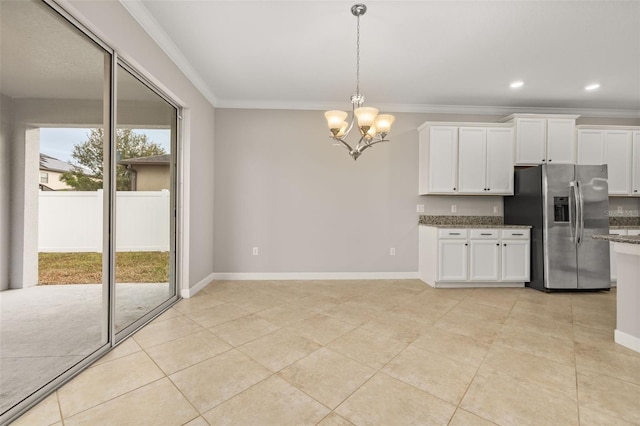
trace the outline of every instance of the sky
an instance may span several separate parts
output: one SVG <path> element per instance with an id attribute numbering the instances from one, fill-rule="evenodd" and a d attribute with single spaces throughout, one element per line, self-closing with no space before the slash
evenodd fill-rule
<path id="1" fill-rule="evenodd" d="M 70 163 L 72 159 L 71 154 L 75 145 L 83 143 L 88 139 L 91 129 L 83 128 L 40 128 L 40 152 L 60 160 Z M 149 140 L 156 143 L 164 148 L 168 154 L 170 151 L 170 129 L 133 129 L 134 132 L 139 133 L 146 134 Z"/>

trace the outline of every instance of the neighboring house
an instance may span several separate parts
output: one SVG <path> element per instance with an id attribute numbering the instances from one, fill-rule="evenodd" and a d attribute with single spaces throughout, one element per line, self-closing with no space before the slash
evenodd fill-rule
<path id="1" fill-rule="evenodd" d="M 64 172 L 73 171 L 74 166 L 71 164 L 42 153 L 40 155 L 39 180 L 39 186 L 41 190 L 72 190 L 73 188 L 69 186 L 64 182 L 60 180 L 60 178 Z"/>
<path id="2" fill-rule="evenodd" d="M 131 191 L 156 191 L 170 188 L 170 164 L 171 154 L 160 155 L 120 160 L 118 164 L 124 165 L 131 174 Z"/>

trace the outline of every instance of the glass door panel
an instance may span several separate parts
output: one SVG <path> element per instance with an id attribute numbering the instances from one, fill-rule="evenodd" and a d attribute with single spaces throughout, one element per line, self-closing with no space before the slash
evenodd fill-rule
<path id="1" fill-rule="evenodd" d="M 119 332 L 130 326 L 136 326 L 138 321 L 176 295 L 174 271 L 175 259 L 174 241 L 175 181 L 175 155 L 177 110 L 123 66 L 117 65 L 116 169 L 115 260 L 115 332 Z"/>
<path id="2" fill-rule="evenodd" d="M 0 198 L 0 362 L 0 423 L 33 394 L 54 382 L 109 342 L 107 277 L 103 275 L 103 214 L 105 189 L 103 183 L 103 151 L 108 142 L 103 135 L 109 121 L 109 97 L 111 54 L 45 4 L 38 1 L 0 1 L 0 28 L 2 76 L 0 82 L 0 102 L 2 107 L 0 135 L 0 168 L 4 176 Z M 87 158 L 87 150 L 96 154 L 95 158 Z"/>

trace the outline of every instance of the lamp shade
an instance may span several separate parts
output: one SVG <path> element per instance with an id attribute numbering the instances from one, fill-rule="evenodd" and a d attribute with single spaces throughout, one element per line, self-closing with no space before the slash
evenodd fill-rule
<path id="1" fill-rule="evenodd" d="M 343 121 L 340 125 L 340 129 L 336 135 L 334 136 L 339 138 L 344 136 L 348 127 L 348 123 L 345 121 Z"/>
<path id="2" fill-rule="evenodd" d="M 354 109 L 354 113 L 357 118 L 359 128 L 366 127 L 370 127 L 374 125 L 375 119 L 378 113 L 378 109 L 370 107 L 362 107 Z"/>
<path id="3" fill-rule="evenodd" d="M 345 121 L 347 117 L 347 112 L 336 110 L 331 110 L 324 113 L 329 129 L 333 130 L 334 129 L 340 129 Z"/>
<path id="4" fill-rule="evenodd" d="M 376 117 L 375 122 L 375 126 L 378 132 L 381 133 L 387 134 L 390 132 L 390 128 L 396 118 L 392 115 L 388 114 L 381 114 Z"/>

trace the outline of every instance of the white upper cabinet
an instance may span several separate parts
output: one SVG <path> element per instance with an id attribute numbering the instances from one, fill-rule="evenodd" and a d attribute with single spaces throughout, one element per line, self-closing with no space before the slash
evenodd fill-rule
<path id="1" fill-rule="evenodd" d="M 555 116 L 528 114 L 515 114 L 505 118 L 505 121 L 515 123 L 516 131 L 516 152 L 515 165 L 532 165 L 548 163 L 569 164 L 575 163 L 575 121 L 578 116 L 568 115 Z"/>
<path id="2" fill-rule="evenodd" d="M 546 156 L 545 140 L 546 128 L 546 121 L 543 119 L 529 119 L 524 118 L 516 120 L 516 164 L 540 164 L 545 162 Z"/>
<path id="3" fill-rule="evenodd" d="M 498 194 L 513 195 L 514 191 L 514 132 L 513 128 L 487 128 L 487 184 L 488 192 L 492 194 Z"/>
<path id="4" fill-rule="evenodd" d="M 577 154 L 578 152 L 577 164 L 588 165 L 600 165 L 606 163 L 606 148 L 603 130 L 589 129 L 578 129 L 578 145 Z"/>
<path id="5" fill-rule="evenodd" d="M 607 152 L 608 177 L 609 195 L 628 195 L 632 193 L 631 185 L 632 175 L 632 132 L 624 130 L 605 130 L 606 148 Z"/>
<path id="6" fill-rule="evenodd" d="M 636 196 L 640 196 L 640 131 L 635 131 L 633 132 L 632 173 L 632 195 Z"/>
<path id="7" fill-rule="evenodd" d="M 458 128 L 450 126 L 434 126 L 424 128 L 420 130 L 419 153 L 419 194 L 440 194 L 455 193 L 457 189 L 458 138 Z"/>
<path id="8" fill-rule="evenodd" d="M 501 124 L 491 126 L 453 126 L 431 123 L 420 128 L 419 194 L 450 194 L 513 195 L 513 170 L 514 134 L 512 126 Z"/>
<path id="9" fill-rule="evenodd" d="M 640 196 L 640 131 L 629 127 L 601 126 L 581 126 L 578 130 L 578 164 L 608 164 L 608 179 L 609 195 L 626 196 Z"/>
<path id="10" fill-rule="evenodd" d="M 558 119 L 547 119 L 547 146 L 546 163 L 575 164 L 575 125 L 576 119 Z"/>
<path id="11" fill-rule="evenodd" d="M 487 153 L 486 144 L 486 129 L 482 128 L 466 127 L 459 128 L 459 179 L 458 177 L 459 188 L 458 192 L 470 194 L 477 193 L 481 194 L 487 192 L 486 177 L 486 157 Z"/>
<path id="12" fill-rule="evenodd" d="M 499 128 L 461 127 L 459 131 L 459 164 L 458 168 L 459 176 L 458 180 L 459 188 L 458 192 L 462 194 L 480 194 L 513 195 L 513 149 L 514 141 L 512 128 L 498 127 Z"/>

